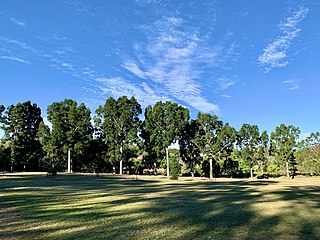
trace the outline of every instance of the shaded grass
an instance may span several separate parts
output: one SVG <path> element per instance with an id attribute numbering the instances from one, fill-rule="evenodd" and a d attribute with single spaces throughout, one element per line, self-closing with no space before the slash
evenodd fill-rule
<path id="1" fill-rule="evenodd" d="M 218 181 L 214 182 L 194 181 L 167 181 L 159 179 L 153 179 L 137 181 L 110 177 L 103 177 L 68 175 L 60 175 L 55 180 L 41 176 L 6 177 L 0 178 L 0 230 L 0 239 L 158 239 L 291 239 L 320 239 L 320 179 L 271 180 L 251 181 Z"/>

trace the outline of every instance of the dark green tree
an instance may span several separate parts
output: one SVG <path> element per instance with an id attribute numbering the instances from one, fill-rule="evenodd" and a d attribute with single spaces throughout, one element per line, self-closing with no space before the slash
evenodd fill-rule
<path id="1" fill-rule="evenodd" d="M 194 177 L 196 166 L 200 165 L 202 157 L 201 158 L 200 151 L 200 147 L 197 145 L 196 140 L 199 129 L 198 128 L 197 121 L 195 120 L 190 120 L 192 121 L 186 123 L 181 129 L 179 140 L 180 155 L 182 159 L 186 165 L 187 169 L 190 170 L 191 176 Z"/>
<path id="2" fill-rule="evenodd" d="M 173 143 L 178 140 L 181 129 L 186 124 L 189 119 L 189 110 L 175 103 L 169 101 L 163 102 L 159 101 L 153 106 L 148 106 L 145 111 L 144 132 L 145 142 L 150 146 L 149 151 L 156 152 L 158 157 L 162 157 L 165 153 L 166 158 L 167 176 L 170 177 L 169 160 L 169 146 Z"/>
<path id="3" fill-rule="evenodd" d="M 243 124 L 238 134 L 238 145 L 240 148 L 242 157 L 247 164 L 249 165 L 250 169 L 250 177 L 253 178 L 253 167 L 257 162 L 257 158 L 258 148 L 260 144 L 260 139 L 259 130 L 257 125 Z"/>
<path id="4" fill-rule="evenodd" d="M 65 169 L 66 162 L 68 166 L 68 172 L 72 172 L 74 168 L 79 170 L 84 156 L 92 138 L 92 133 L 93 129 L 91 123 L 90 111 L 82 102 L 79 106 L 76 101 L 70 99 L 66 99 L 63 101 L 54 103 L 48 106 L 47 112 L 48 118 L 52 125 L 52 128 L 49 139 L 42 142 L 49 144 L 45 147 L 47 154 L 56 165 L 61 169 Z M 38 137 L 45 139 L 48 134 L 48 128 L 43 126 L 43 135 Z M 71 162 L 71 154 L 73 159 Z"/>
<path id="5" fill-rule="evenodd" d="M 221 150 L 221 144 L 218 140 L 218 135 L 221 130 L 223 126 L 223 122 L 220 120 L 218 120 L 218 117 L 214 115 L 198 113 L 197 118 L 198 131 L 196 140 L 196 144 L 199 146 L 201 154 L 203 155 L 205 161 L 209 161 L 209 176 L 211 180 L 213 177 L 213 161 L 217 156 Z"/>
<path id="6" fill-rule="evenodd" d="M 236 129 L 232 127 L 227 123 L 226 123 L 218 133 L 217 138 L 217 148 L 216 146 L 217 151 L 216 153 L 218 161 L 222 161 L 223 166 L 225 173 L 231 176 L 232 177 L 236 175 L 237 173 L 238 167 L 238 163 L 231 158 L 231 155 L 234 150 L 234 146 L 236 142 L 237 137 L 237 133 Z"/>
<path id="7" fill-rule="evenodd" d="M 267 131 L 263 131 L 260 136 L 260 145 L 258 146 L 257 153 L 257 163 L 262 175 L 266 171 L 269 154 L 269 137 Z"/>
<path id="8" fill-rule="evenodd" d="M 285 163 L 286 174 L 289 179 L 289 160 L 291 155 L 293 151 L 297 146 L 297 139 L 299 138 L 300 132 L 299 128 L 291 125 L 287 126 L 284 124 L 279 125 L 281 126 L 276 127 L 275 131 L 271 133 L 271 153 L 276 157 L 278 166 L 282 168 Z"/>
<path id="9" fill-rule="evenodd" d="M 11 170 L 13 170 L 13 165 L 15 164 L 18 170 L 24 170 L 22 171 L 31 170 L 39 170 L 40 166 L 40 162 L 41 150 L 40 143 L 36 137 L 39 127 L 39 126 L 42 121 L 41 113 L 41 109 L 36 104 L 32 104 L 29 100 L 25 102 L 16 104 L 8 107 L 4 115 L 5 116 L 1 116 L 2 128 L 4 129 L 6 141 L 10 141 L 11 149 L 11 157 L 12 163 Z M 3 106 L 1 106 L 1 112 L 3 112 Z"/>
<path id="10" fill-rule="evenodd" d="M 141 106 L 133 96 L 130 100 L 126 96 L 122 96 L 116 100 L 111 97 L 107 99 L 104 106 L 100 106 L 96 111 L 97 116 L 95 120 L 96 124 L 102 131 L 101 135 L 107 145 L 109 145 L 109 153 L 114 152 L 110 157 L 114 157 L 116 161 L 120 161 L 120 174 L 123 173 L 124 149 L 129 143 L 133 143 L 137 139 L 141 123 L 139 117 L 140 114 L 142 113 Z"/>

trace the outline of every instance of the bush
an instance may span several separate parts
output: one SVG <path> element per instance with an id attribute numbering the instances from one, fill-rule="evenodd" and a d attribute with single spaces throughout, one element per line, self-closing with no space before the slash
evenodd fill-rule
<path id="1" fill-rule="evenodd" d="M 277 165 L 273 164 L 271 166 L 270 164 L 267 168 L 267 172 L 270 177 L 279 177 L 280 174 L 279 173 L 280 169 Z"/>
<path id="2" fill-rule="evenodd" d="M 170 158 L 170 175 L 171 173 L 170 179 L 173 180 L 177 180 L 180 173 L 180 165 L 178 159 L 174 157 L 175 158 Z"/>
<path id="3" fill-rule="evenodd" d="M 47 173 L 47 177 L 52 176 L 50 177 L 55 177 L 57 174 L 57 172 L 55 168 L 48 168 Z"/>

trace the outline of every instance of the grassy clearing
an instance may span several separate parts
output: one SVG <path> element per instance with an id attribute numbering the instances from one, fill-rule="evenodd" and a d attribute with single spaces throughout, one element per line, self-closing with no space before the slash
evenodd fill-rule
<path id="1" fill-rule="evenodd" d="M 320 178 L 311 179 L 242 181 L 225 181 L 219 180 L 215 182 L 195 181 L 167 181 L 159 179 L 133 180 L 110 177 L 79 176 L 73 175 L 60 175 L 55 179 L 47 178 L 43 176 L 20 176 L 0 177 L 0 239 L 158 239 L 290 239 L 320 239 Z"/>

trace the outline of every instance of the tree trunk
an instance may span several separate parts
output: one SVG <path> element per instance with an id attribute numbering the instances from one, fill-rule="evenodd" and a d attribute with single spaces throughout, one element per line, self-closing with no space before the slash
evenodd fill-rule
<path id="1" fill-rule="evenodd" d="M 210 180 L 213 179 L 213 166 L 212 159 L 211 157 L 209 161 L 210 165 Z"/>
<path id="2" fill-rule="evenodd" d="M 122 161 L 123 153 L 123 149 L 121 144 L 120 149 L 120 156 L 121 154 L 120 167 L 119 174 L 122 175 L 123 173 L 123 169 L 122 171 L 123 167 L 123 159 Z"/>
<path id="3" fill-rule="evenodd" d="M 253 170 L 251 166 L 250 169 L 250 178 L 253 178 Z"/>
<path id="4" fill-rule="evenodd" d="M 169 165 L 169 149 L 167 146 L 166 150 L 166 154 L 167 164 L 167 177 L 171 176 L 170 175 L 170 173 L 169 170 L 170 172 Z"/>
<path id="5" fill-rule="evenodd" d="M 72 173 L 71 164 L 71 151 L 69 148 L 68 153 L 68 173 Z"/>
<path id="6" fill-rule="evenodd" d="M 286 172 L 287 178 L 291 177 L 289 175 L 289 167 L 288 160 L 286 160 Z"/>
<path id="7" fill-rule="evenodd" d="M 192 180 L 194 177 L 194 171 L 191 172 Z"/>

